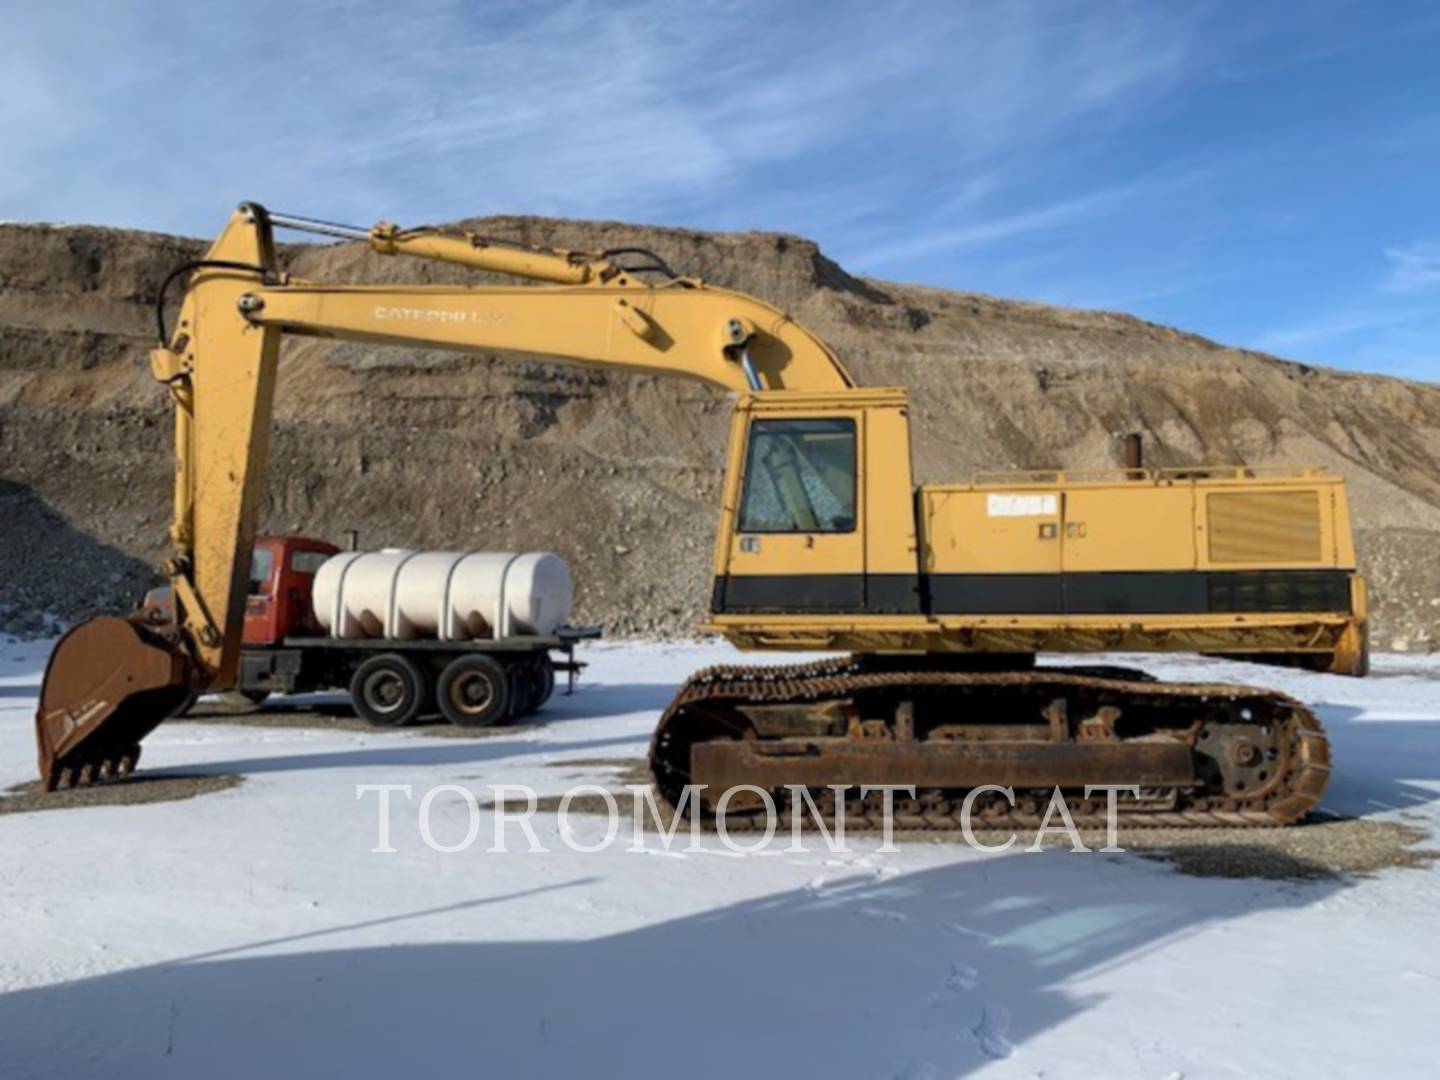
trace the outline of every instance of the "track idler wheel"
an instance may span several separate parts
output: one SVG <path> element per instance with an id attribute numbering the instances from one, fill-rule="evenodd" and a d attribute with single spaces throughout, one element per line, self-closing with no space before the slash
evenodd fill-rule
<path id="1" fill-rule="evenodd" d="M 46 791 L 124 777 L 133 769 L 140 755 L 139 742 L 189 696 L 187 657 L 155 631 L 124 618 L 107 616 L 91 619 L 73 628 L 58 641 L 47 666 L 36 716 L 36 735 L 40 779 Z"/>

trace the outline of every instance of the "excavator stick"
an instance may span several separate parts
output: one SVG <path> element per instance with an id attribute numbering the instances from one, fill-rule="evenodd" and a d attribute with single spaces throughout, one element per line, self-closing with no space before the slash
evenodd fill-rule
<path id="1" fill-rule="evenodd" d="M 134 766 L 141 739 L 191 694 L 234 686 L 238 673 L 251 552 L 266 469 L 280 342 L 286 334 L 480 351 L 507 348 L 589 364 L 695 378 L 730 389 L 850 389 L 854 382 L 831 351 L 800 325 L 762 302 L 688 281 L 657 291 L 603 256 L 520 249 L 432 229 L 400 230 L 386 224 L 365 230 L 268 212 L 252 203 L 240 206 L 204 257 L 175 269 L 156 298 L 160 345 L 151 354 L 151 372 L 174 399 L 176 460 L 172 555 L 164 564 L 175 602 L 174 620 L 164 626 L 139 618 L 102 617 L 77 627 L 57 644 L 45 677 L 37 719 L 37 745 L 42 781 L 47 789 L 108 779 Z M 367 242 L 380 254 L 415 256 L 552 283 L 557 289 L 322 286 L 292 280 L 280 267 L 271 232 L 273 225 Z M 165 286 L 184 279 L 187 293 L 176 318 L 166 319 Z"/>
<path id="2" fill-rule="evenodd" d="M 130 618 L 101 616 L 76 626 L 57 643 L 46 670 L 35 724 L 41 782 L 47 790 L 117 778 L 135 767 L 142 739 L 196 691 L 233 686 L 238 668 L 249 562 L 267 455 L 280 332 L 250 325 L 239 298 L 275 275 L 275 257 L 268 227 L 255 207 L 241 207 L 203 259 L 180 268 L 174 276 L 190 273 L 188 291 L 170 333 L 162 326 L 162 343 L 151 355 L 152 375 L 169 389 L 176 404 L 175 517 L 170 531 L 175 553 L 164 565 L 177 603 L 173 620 L 157 623 L 140 614 Z"/>
<path id="3" fill-rule="evenodd" d="M 96 617 L 73 628 L 57 643 L 47 666 L 35 724 L 41 782 L 47 791 L 121 777 L 131 772 L 139 758 L 141 740 L 189 696 L 189 661 L 177 645 L 152 628 L 122 617 Z"/>

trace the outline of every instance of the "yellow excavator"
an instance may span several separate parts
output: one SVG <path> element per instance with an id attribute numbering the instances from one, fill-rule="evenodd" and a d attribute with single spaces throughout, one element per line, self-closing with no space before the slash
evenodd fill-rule
<path id="1" fill-rule="evenodd" d="M 1366 593 L 1356 563 L 1343 479 L 1316 469 L 1190 468 L 1008 473 L 935 486 L 913 484 L 906 391 L 859 387 L 836 355 L 810 331 L 763 301 L 674 274 L 660 257 L 639 248 L 590 253 L 525 248 L 443 228 L 354 228 L 241 205 L 203 259 L 178 267 L 165 284 L 189 277 L 175 326 L 167 328 L 162 287 L 152 372 L 174 397 L 176 458 L 170 619 L 99 617 L 72 628 L 56 646 L 46 672 L 36 720 L 40 773 L 47 790 L 126 775 L 137 764 L 141 739 L 190 694 L 235 685 L 250 555 L 266 463 L 280 344 L 289 335 L 511 354 L 707 381 L 736 395 L 716 544 L 710 630 L 746 650 L 817 650 L 841 654 L 812 664 L 714 667 L 689 678 L 660 719 L 649 757 L 657 794 L 677 808 L 696 784 L 690 812 L 712 816 L 724 791 L 746 785 L 725 811 L 738 821 L 764 804 L 760 792 L 811 797 L 823 814 L 845 811 L 847 828 L 878 824 L 885 785 L 912 788 L 892 805 L 903 828 L 953 828 L 966 794 L 987 784 L 1013 788 L 971 799 L 977 820 L 1014 824 L 1038 821 L 1058 787 L 1079 823 L 1101 820 L 1105 797 L 1089 785 L 1133 785 L 1119 810 L 1131 824 L 1270 825 L 1299 821 L 1320 799 L 1329 775 L 1329 746 L 1312 712 L 1286 695 L 1246 686 L 1163 683 L 1135 670 L 1099 666 L 1037 667 L 1037 652 L 1195 651 L 1355 675 L 1366 672 Z M 299 280 L 280 269 L 272 234 L 277 227 L 368 243 L 377 253 L 433 259 L 541 283 L 498 287 L 336 285 Z"/>

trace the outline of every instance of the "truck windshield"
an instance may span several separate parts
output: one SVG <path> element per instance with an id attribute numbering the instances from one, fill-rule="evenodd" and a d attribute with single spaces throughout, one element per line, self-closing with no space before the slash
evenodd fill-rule
<path id="1" fill-rule="evenodd" d="M 250 572 L 249 594 L 254 595 L 262 595 L 268 592 L 267 588 L 273 567 L 273 559 L 271 549 L 263 547 L 253 548 Z"/>
<path id="2" fill-rule="evenodd" d="M 854 419 L 807 419 L 803 420 L 757 420 L 752 423 L 747 457 L 740 525 L 741 532 L 849 532 L 855 528 L 856 478 L 856 432 Z"/>

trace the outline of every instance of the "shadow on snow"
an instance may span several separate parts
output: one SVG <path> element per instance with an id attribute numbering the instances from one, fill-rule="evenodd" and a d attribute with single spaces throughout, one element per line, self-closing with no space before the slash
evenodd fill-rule
<path id="1" fill-rule="evenodd" d="M 1313 707 L 1332 744 L 1332 775 L 1321 809 L 1346 816 L 1372 815 L 1381 811 L 1417 808 L 1440 800 L 1440 718 L 1412 718 L 1402 719 L 1370 718 L 1367 711 L 1353 706 L 1319 703 Z"/>
<path id="2" fill-rule="evenodd" d="M 1256 910 L 1302 908 L 1346 887 L 1342 880 L 1285 886 L 1184 879 L 1163 867 L 1109 855 L 1077 858 L 1053 852 L 975 859 L 886 879 L 866 873 L 601 937 L 587 937 L 570 900 L 546 912 L 547 893 L 574 895 L 590 878 L 370 921 L 0 996 L 0 1040 L 10 1075 L 195 1076 L 247 1076 L 277 1068 L 286 1076 L 423 1075 L 440 1068 L 498 1076 L 764 1076 L 905 1077 L 966 1075 L 1085 1012 L 1103 998 L 1074 987 L 1082 977 L 1119 966 L 1172 940 Z M 458 943 L 326 948 L 324 938 L 471 908 L 473 919 L 456 927 Z M 1196 993 L 1225 993 L 1196 974 L 1174 986 L 1173 1024 L 1202 1040 L 1214 1037 L 1205 1011 L 1193 1008 Z M 534 940 L 482 942 L 491 913 L 508 903 L 535 915 Z M 1079 1042 L 1139 1038 L 1145 1031 L 1082 1031 Z M 554 926 L 568 940 L 543 939 L 541 926 Z M 1289 1016 L 1286 1001 L 1274 1001 L 1276 1022 Z M 1096 874 L 1093 858 L 1114 860 Z M 315 951 L 292 951 L 302 940 Z"/>

